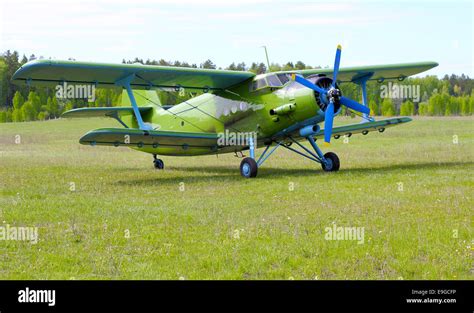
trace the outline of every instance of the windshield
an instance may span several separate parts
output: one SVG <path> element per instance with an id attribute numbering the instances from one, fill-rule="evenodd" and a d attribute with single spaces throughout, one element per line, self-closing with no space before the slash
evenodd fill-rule
<path id="1" fill-rule="evenodd" d="M 283 85 L 287 83 L 290 79 L 289 80 L 289 75 L 287 74 L 277 74 L 277 75 L 279 79 Z"/>
<path id="2" fill-rule="evenodd" d="M 251 90 L 254 91 L 262 88 L 269 87 L 281 87 L 286 84 L 290 80 L 288 75 L 286 74 L 271 74 L 267 76 L 257 79 L 252 82 Z"/>
<path id="3" fill-rule="evenodd" d="M 277 75 L 269 75 L 271 76 L 267 76 L 267 79 L 269 86 L 275 87 L 279 87 L 283 85 L 279 78 L 278 79 Z"/>

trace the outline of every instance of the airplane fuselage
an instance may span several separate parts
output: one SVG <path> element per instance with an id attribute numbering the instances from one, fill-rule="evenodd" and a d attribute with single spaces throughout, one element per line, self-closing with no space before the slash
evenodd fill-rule
<path id="1" fill-rule="evenodd" d="M 257 146 L 262 146 L 278 133 L 294 128 L 299 129 L 303 126 L 319 123 L 324 120 L 324 113 L 317 104 L 314 91 L 292 81 L 288 81 L 278 86 L 272 86 L 267 83 L 270 74 L 262 75 L 233 87 L 229 90 L 203 94 L 176 105 L 167 110 L 156 107 L 142 118 L 156 130 L 215 133 L 220 134 L 227 132 L 242 133 L 256 133 L 257 141 Z M 137 150 L 160 155 L 190 155 L 213 154 L 217 152 L 208 148 L 195 147 L 185 150 L 179 147 L 146 147 L 140 148 L 132 147 Z M 231 145 L 219 148 L 218 153 L 236 152 L 248 148 L 241 145 Z M 292 104 L 292 110 L 287 112 L 278 112 L 278 108 Z M 137 127 L 135 119 L 131 116 L 129 122 L 133 127 Z M 256 82 L 265 78 L 265 82 L 257 86 Z"/>

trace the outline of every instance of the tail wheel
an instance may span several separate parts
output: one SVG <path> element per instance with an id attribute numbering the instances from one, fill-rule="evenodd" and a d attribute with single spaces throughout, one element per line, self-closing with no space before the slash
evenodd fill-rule
<path id="1" fill-rule="evenodd" d="M 324 171 L 330 172 L 333 171 L 338 171 L 340 167 L 340 162 L 338 157 L 335 153 L 331 152 L 329 152 L 325 154 L 324 157 L 326 161 L 321 164 Z"/>
<path id="2" fill-rule="evenodd" d="M 160 170 L 164 169 L 164 162 L 160 159 L 156 159 L 153 161 L 155 169 L 160 169 Z"/>
<path id="3" fill-rule="evenodd" d="M 257 176 L 258 168 L 256 161 L 253 158 L 247 157 L 241 161 L 240 167 L 240 171 L 242 176 L 248 178 L 252 178 Z"/>

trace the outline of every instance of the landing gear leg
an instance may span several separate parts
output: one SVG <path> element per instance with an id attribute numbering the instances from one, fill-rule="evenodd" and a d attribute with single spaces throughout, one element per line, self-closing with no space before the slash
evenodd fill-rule
<path id="1" fill-rule="evenodd" d="M 319 148 L 316 143 L 316 142 L 312 136 L 308 136 L 307 139 L 313 148 L 314 152 L 309 149 L 301 144 L 297 141 L 290 137 L 289 138 L 293 142 L 306 152 L 306 153 L 301 152 L 291 147 L 285 145 L 281 145 L 285 148 L 300 155 L 309 159 L 315 162 L 320 163 L 324 171 L 338 171 L 340 167 L 339 159 L 335 153 L 329 152 L 323 155 L 323 152 Z"/>
<path id="2" fill-rule="evenodd" d="M 158 159 L 156 154 L 153 154 L 154 161 L 153 161 L 155 169 L 160 169 L 160 170 L 164 169 L 164 164 L 163 160 L 159 159 Z"/>
<path id="3" fill-rule="evenodd" d="M 248 138 L 249 142 L 250 157 L 247 157 L 243 159 L 240 165 L 240 171 L 242 176 L 246 178 L 253 178 L 257 176 L 258 168 L 257 161 L 256 163 L 255 156 L 255 147 L 254 142 L 252 137 Z"/>

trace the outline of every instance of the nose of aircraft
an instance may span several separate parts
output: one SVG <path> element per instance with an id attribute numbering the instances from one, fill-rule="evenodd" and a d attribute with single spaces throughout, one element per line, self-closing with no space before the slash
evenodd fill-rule
<path id="1" fill-rule="evenodd" d="M 329 86 L 321 86 L 300 75 L 293 74 L 292 79 L 306 87 L 312 89 L 319 94 L 319 98 L 322 104 L 324 103 L 325 110 L 323 110 L 325 115 L 324 119 L 325 123 L 324 130 L 324 139 L 326 144 L 329 144 L 332 135 L 333 119 L 338 110 L 337 106 L 341 104 L 355 111 L 367 114 L 370 114 L 370 109 L 355 101 L 342 96 L 337 84 L 337 77 L 338 75 L 342 48 L 339 44 L 336 51 L 332 80 Z M 325 95 L 324 97 L 320 95 Z"/>

